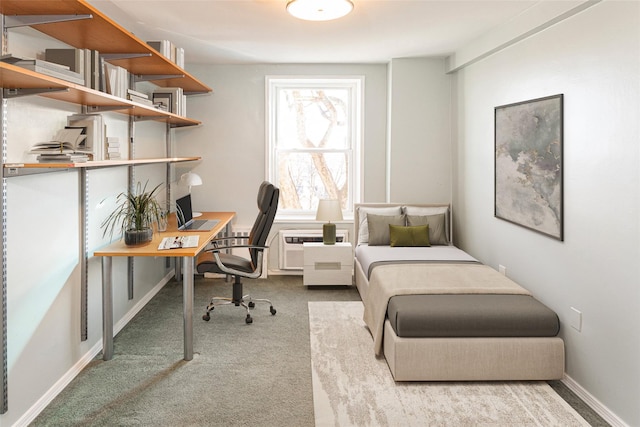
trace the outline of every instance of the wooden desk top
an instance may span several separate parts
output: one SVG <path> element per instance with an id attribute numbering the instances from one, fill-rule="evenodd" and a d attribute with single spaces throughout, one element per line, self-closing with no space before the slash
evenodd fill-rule
<path id="1" fill-rule="evenodd" d="M 210 231 L 194 232 L 196 231 L 177 231 L 177 221 L 174 213 L 170 216 L 167 231 L 159 233 L 155 232 L 152 241 L 146 244 L 137 246 L 127 246 L 122 239 L 94 252 L 94 256 L 150 256 L 173 257 L 182 257 L 187 256 L 194 257 L 204 249 L 212 238 L 216 237 L 235 216 L 235 212 L 204 212 L 198 219 L 216 219 L 220 222 Z M 158 250 L 158 247 L 164 237 L 183 236 L 200 235 L 198 247 L 163 250 Z"/>

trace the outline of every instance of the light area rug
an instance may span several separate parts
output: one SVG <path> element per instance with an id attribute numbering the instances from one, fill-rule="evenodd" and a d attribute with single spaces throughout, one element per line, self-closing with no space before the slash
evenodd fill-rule
<path id="1" fill-rule="evenodd" d="M 309 318 L 314 409 L 316 426 L 484 426 L 589 426 L 587 422 L 545 382 L 443 382 L 394 382 L 384 357 L 376 358 L 373 351 L 373 339 L 363 321 L 363 306 L 361 301 L 326 302 L 309 302 Z"/>

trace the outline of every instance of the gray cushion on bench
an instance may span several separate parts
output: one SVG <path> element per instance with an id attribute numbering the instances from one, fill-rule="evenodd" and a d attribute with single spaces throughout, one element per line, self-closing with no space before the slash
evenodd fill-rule
<path id="1" fill-rule="evenodd" d="M 560 327 L 558 317 L 554 312 L 531 296 L 523 295 L 479 294 L 439 295 L 402 295 L 393 297 L 389 300 L 387 315 L 397 336 L 402 337 L 552 337 L 557 335 Z"/>

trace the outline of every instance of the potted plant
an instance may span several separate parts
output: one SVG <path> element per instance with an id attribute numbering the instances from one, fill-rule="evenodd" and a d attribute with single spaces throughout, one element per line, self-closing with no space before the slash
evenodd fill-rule
<path id="1" fill-rule="evenodd" d="M 104 220 L 101 226 L 104 230 L 103 237 L 108 233 L 112 236 L 116 228 L 120 228 L 121 233 L 124 237 L 126 245 L 138 245 L 146 243 L 152 240 L 153 234 L 153 223 L 160 223 L 164 210 L 154 195 L 160 187 L 160 184 L 150 191 L 147 191 L 147 182 L 142 189 L 140 183 L 138 183 L 135 192 L 124 192 L 118 195 L 117 200 L 117 205 L 113 212 Z"/>

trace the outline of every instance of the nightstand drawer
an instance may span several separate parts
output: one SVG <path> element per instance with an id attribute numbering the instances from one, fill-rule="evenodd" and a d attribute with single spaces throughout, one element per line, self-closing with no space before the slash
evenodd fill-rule
<path id="1" fill-rule="evenodd" d="M 305 286 L 316 285 L 352 285 L 352 280 L 353 258 L 352 247 L 350 243 L 337 243 L 334 245 L 325 245 L 321 243 L 304 243 L 304 250 L 303 275 L 303 282 Z"/>

